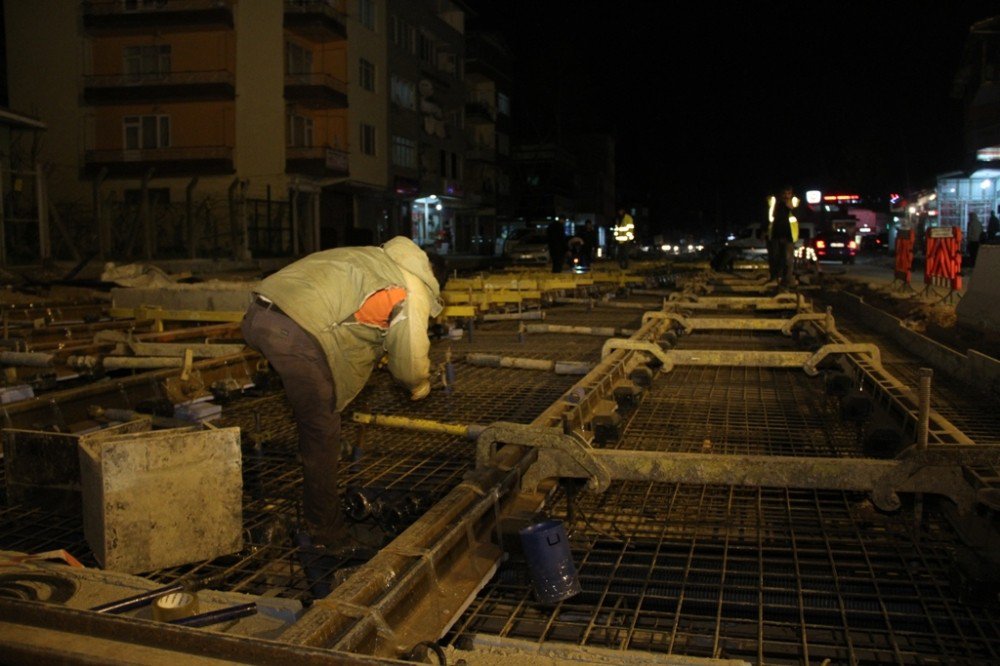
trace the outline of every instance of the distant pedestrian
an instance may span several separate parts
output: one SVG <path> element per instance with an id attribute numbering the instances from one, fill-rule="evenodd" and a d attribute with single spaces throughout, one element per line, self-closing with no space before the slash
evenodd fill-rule
<path id="1" fill-rule="evenodd" d="M 970 259 L 970 264 L 975 265 L 976 260 L 983 233 L 983 228 L 978 216 L 974 211 L 968 214 L 967 239 L 968 252 Z"/>
<path id="2" fill-rule="evenodd" d="M 795 287 L 796 282 L 794 276 L 794 245 L 798 238 L 798 224 L 795 212 L 799 202 L 791 187 L 783 187 L 780 196 L 774 199 L 769 214 L 768 241 L 769 263 L 772 267 L 772 279 L 777 280 L 780 287 L 787 288 Z M 770 259 L 770 252 L 773 252 L 773 264 Z"/>
<path id="3" fill-rule="evenodd" d="M 560 273 L 565 263 L 568 250 L 568 240 L 565 233 L 564 224 L 557 220 L 551 222 L 548 226 L 546 232 L 547 244 L 551 262 L 552 269 L 552 273 Z"/>
<path id="4" fill-rule="evenodd" d="M 583 242 L 581 261 L 584 265 L 588 267 L 592 264 L 597 244 L 597 234 L 595 229 L 591 220 L 586 220 L 584 226 L 579 235 Z"/>
<path id="5" fill-rule="evenodd" d="M 1000 237 L 1000 220 L 995 212 L 992 212 L 988 221 L 987 232 L 987 241 L 994 244 Z"/>

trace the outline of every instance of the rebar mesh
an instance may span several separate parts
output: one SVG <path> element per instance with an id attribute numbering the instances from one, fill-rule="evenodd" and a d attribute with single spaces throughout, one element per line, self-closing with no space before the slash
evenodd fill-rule
<path id="1" fill-rule="evenodd" d="M 994 600 L 988 607 L 960 601 L 955 586 L 955 537 L 943 523 L 928 519 L 916 533 L 903 513 L 888 517 L 873 511 L 860 496 L 835 492 L 660 484 L 618 483 L 603 497 L 584 497 L 573 510 L 577 518 L 567 524 L 582 593 L 554 606 L 540 606 L 532 597 L 527 564 L 513 557 L 473 603 L 448 638 L 458 645 L 478 635 L 703 657 L 746 659 L 754 663 L 916 663 L 938 663 L 938 659 L 987 662 L 1000 658 L 1000 613 Z M 568 519 L 564 504 L 553 506 L 553 516 Z"/>
<path id="2" fill-rule="evenodd" d="M 603 496 L 581 495 L 570 510 L 561 491 L 548 510 L 568 522 L 583 594 L 551 608 L 534 603 L 524 561 L 514 556 L 474 600 L 447 638 L 457 644 L 479 635 L 698 656 L 739 657 L 757 663 L 988 663 L 1000 660 L 997 598 L 972 595 L 980 582 L 960 566 L 961 541 L 929 505 L 917 528 L 910 507 L 890 516 L 879 513 L 859 495 L 844 492 L 633 483 L 615 483 Z M 841 419 L 836 402 L 825 394 L 822 381 L 798 370 L 680 366 L 657 379 L 638 407 L 626 416 L 617 448 L 738 454 L 862 456 L 858 427 Z M 167 583 L 183 577 L 208 578 L 217 589 L 301 599 L 322 595 L 357 564 L 296 547 L 301 479 L 294 423 L 281 393 L 242 397 L 224 407 L 222 425 L 239 425 L 243 434 L 245 548 L 232 556 L 147 573 L 152 580 Z M 531 422 L 573 385 L 577 378 L 545 372 L 471 366 L 462 361 L 468 352 L 597 363 L 604 338 L 578 334 L 520 333 L 517 321 L 479 323 L 459 341 L 436 340 L 431 355 L 439 379 L 450 348 L 454 382 L 416 404 L 381 371 L 348 410 L 481 425 L 499 421 Z M 341 482 L 346 494 L 360 489 L 403 509 L 394 530 L 418 518 L 419 511 L 458 484 L 473 463 L 473 444 L 463 437 L 422 434 L 352 423 L 346 412 Z M 0 549 L 37 552 L 64 548 L 86 564 L 97 565 L 82 535 L 80 517 L 0 505 Z M 968 388 L 936 377 L 934 407 L 977 440 L 997 437 L 1000 413 L 990 397 L 973 398 L 992 409 L 970 405 Z M 801 350 L 802 341 L 775 333 L 703 332 L 680 337 L 680 349 Z M 638 329 L 642 310 L 562 305 L 546 308 L 546 323 Z M 853 342 L 878 341 L 886 368 L 912 386 L 920 362 L 902 349 L 838 318 L 838 326 Z M 976 470 L 984 486 L 998 481 L 993 470 Z M 745 312 L 748 317 L 777 315 Z"/>
<path id="3" fill-rule="evenodd" d="M 836 401 L 825 395 L 822 378 L 806 376 L 801 370 L 741 367 L 680 366 L 665 376 L 658 378 L 634 414 L 629 418 L 625 434 L 616 448 L 730 454 L 796 455 L 823 456 L 862 455 L 856 426 L 840 419 Z"/>

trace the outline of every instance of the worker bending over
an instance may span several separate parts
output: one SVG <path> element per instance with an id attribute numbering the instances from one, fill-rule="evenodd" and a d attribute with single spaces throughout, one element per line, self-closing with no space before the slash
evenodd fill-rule
<path id="1" fill-rule="evenodd" d="M 435 263 L 410 239 L 397 236 L 380 247 L 352 247 L 327 250 L 308 255 L 262 280 L 240 326 L 247 345 L 261 352 L 281 378 L 296 421 L 303 472 L 303 511 L 307 529 L 314 543 L 344 551 L 381 546 L 381 536 L 361 525 L 347 525 L 338 492 L 338 469 L 341 447 L 341 412 L 364 387 L 375 365 L 387 353 L 389 371 L 410 393 L 412 400 L 420 400 L 430 393 L 430 374 L 428 322 L 441 312 L 440 289 L 446 277 L 442 259 L 434 255 Z"/>

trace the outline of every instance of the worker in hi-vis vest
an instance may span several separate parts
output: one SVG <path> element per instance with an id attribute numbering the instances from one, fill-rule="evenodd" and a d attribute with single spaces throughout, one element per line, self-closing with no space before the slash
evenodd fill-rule
<path id="1" fill-rule="evenodd" d="M 798 207 L 799 199 L 793 195 L 792 187 L 784 187 L 779 197 L 771 196 L 769 200 L 767 244 L 770 279 L 776 280 L 781 287 L 792 287 L 795 283 L 793 271 L 794 261 L 794 245 L 798 239 L 799 231 L 798 222 L 794 212 Z"/>
<path id="2" fill-rule="evenodd" d="M 612 230 L 615 243 L 618 262 L 621 268 L 628 268 L 628 256 L 630 248 L 635 238 L 635 227 L 633 218 L 623 209 L 619 209 L 614 226 Z"/>

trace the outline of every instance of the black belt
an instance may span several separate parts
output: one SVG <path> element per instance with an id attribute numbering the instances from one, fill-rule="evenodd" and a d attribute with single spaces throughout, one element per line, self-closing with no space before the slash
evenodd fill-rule
<path id="1" fill-rule="evenodd" d="M 276 313 L 287 316 L 274 302 L 266 299 L 259 295 L 254 295 L 254 303 L 263 309 L 270 310 Z"/>

